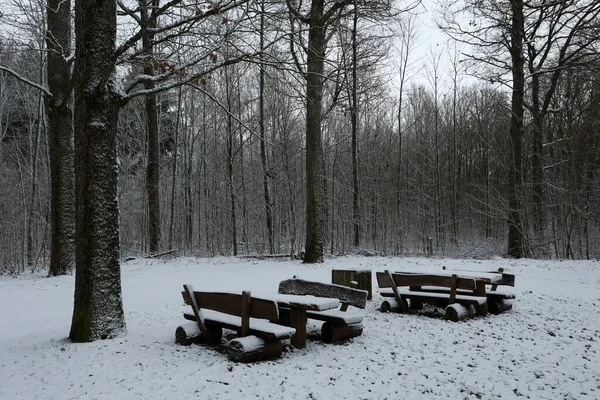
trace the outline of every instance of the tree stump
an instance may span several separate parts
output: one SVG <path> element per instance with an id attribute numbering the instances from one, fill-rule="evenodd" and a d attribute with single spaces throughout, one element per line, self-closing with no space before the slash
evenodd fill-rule
<path id="1" fill-rule="evenodd" d="M 283 350 L 283 345 L 280 341 L 268 342 L 256 336 L 251 335 L 245 337 L 237 338 L 230 341 L 227 351 L 230 360 L 244 363 L 257 361 L 276 357 L 280 356 Z"/>

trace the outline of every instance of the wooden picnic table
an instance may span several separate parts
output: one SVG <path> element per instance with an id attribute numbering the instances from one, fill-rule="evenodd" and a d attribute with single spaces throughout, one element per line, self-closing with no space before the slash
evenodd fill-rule
<path id="1" fill-rule="evenodd" d="M 446 306 L 446 318 L 453 320 L 457 320 L 467 315 L 462 308 L 454 303 L 466 306 L 474 306 L 477 315 L 486 315 L 488 311 L 496 314 L 512 308 L 512 304 L 506 300 L 514 299 L 514 294 L 495 292 L 497 285 L 514 286 L 514 274 L 506 274 L 502 271 L 445 270 L 434 273 L 406 272 L 396 272 L 392 273 L 388 271 L 376 273 L 382 297 L 395 297 L 394 303 L 387 300 L 382 303 L 381 311 L 390 310 L 396 308 L 401 312 L 407 312 L 409 307 L 406 300 L 410 300 L 410 309 L 421 309 L 424 302 Z M 486 285 L 491 285 L 491 289 L 488 293 Z"/>
<path id="2" fill-rule="evenodd" d="M 338 299 L 326 298 L 307 295 L 297 295 L 262 293 L 253 293 L 253 297 L 258 298 L 275 301 L 280 308 L 290 308 L 290 326 L 297 331 L 291 338 L 291 344 L 295 347 L 300 349 L 306 347 L 306 339 L 307 311 L 323 311 L 337 308 L 341 305 Z"/>

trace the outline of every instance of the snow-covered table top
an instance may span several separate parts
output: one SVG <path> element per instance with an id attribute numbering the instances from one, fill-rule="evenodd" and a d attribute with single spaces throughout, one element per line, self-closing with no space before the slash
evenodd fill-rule
<path id="1" fill-rule="evenodd" d="M 293 308 L 300 308 L 308 310 L 319 311 L 327 310 L 336 308 L 340 306 L 339 300 L 334 298 L 326 298 L 307 295 L 292 295 L 273 293 L 257 293 L 253 292 L 251 297 L 275 301 L 279 306 Z"/>
<path id="2" fill-rule="evenodd" d="M 502 280 L 502 273 L 496 273 L 473 271 L 464 271 L 458 270 L 450 271 L 448 270 L 441 273 L 438 273 L 438 275 L 447 276 L 451 276 L 455 273 L 458 277 L 471 278 L 481 280 L 491 284 L 499 282 Z"/>

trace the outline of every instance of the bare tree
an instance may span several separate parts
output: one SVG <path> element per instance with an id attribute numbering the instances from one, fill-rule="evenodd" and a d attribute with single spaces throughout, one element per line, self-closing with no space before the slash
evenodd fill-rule
<path id="1" fill-rule="evenodd" d="M 69 338 L 77 343 L 121 336 L 125 331 L 125 321 L 121 295 L 119 225 L 119 212 L 117 200 L 117 130 L 118 114 L 121 103 L 115 73 L 114 44 L 116 40 L 116 2 L 109 0 L 95 1 L 92 7 L 89 0 L 75 0 L 76 18 L 75 29 L 76 37 L 75 96 L 77 100 L 75 105 L 76 225 L 76 267 L 75 299 L 72 323 Z"/>
<path id="2" fill-rule="evenodd" d="M 71 72 L 71 32 L 72 28 L 71 17 L 71 0 L 48 0 L 47 7 L 47 26 L 46 43 L 48 51 L 47 72 L 48 89 L 51 95 L 45 97 L 46 108 L 48 113 L 48 128 L 51 180 L 51 215 L 52 235 L 51 256 L 49 274 L 54 275 L 61 275 L 71 272 L 75 265 L 75 194 L 73 120 Z"/>

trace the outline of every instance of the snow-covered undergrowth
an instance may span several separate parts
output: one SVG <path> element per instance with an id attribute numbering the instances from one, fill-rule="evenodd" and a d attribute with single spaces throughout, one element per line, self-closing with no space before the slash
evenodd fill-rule
<path id="1" fill-rule="evenodd" d="M 543 399 L 600 399 L 600 263 L 596 261 L 464 260 L 370 257 L 339 257 L 318 265 L 304 265 L 296 261 L 265 261 L 224 258 L 210 259 L 138 260 L 123 264 L 123 296 L 128 332 L 123 338 L 84 344 L 73 344 L 66 340 L 71 322 L 74 276 L 48 278 L 38 275 L 0 278 L 0 399 L 424 399 L 505 399 L 520 398 Z M 492 270 L 502 267 L 515 274 L 517 299 L 513 309 L 503 314 L 454 323 L 438 318 L 415 315 L 383 314 L 378 311 L 381 300 L 375 288 L 374 300 L 367 305 L 364 334 L 341 345 L 328 345 L 311 340 L 305 349 L 299 350 L 289 347 L 280 359 L 245 365 L 230 362 L 223 353 L 201 346 L 182 347 L 174 344 L 175 328 L 183 322 L 182 284 L 191 283 L 195 289 L 239 291 L 246 289 L 262 292 L 276 291 L 279 281 L 297 275 L 304 279 L 329 282 L 332 268 L 384 270 L 440 271 L 442 266 L 452 269 Z"/>

